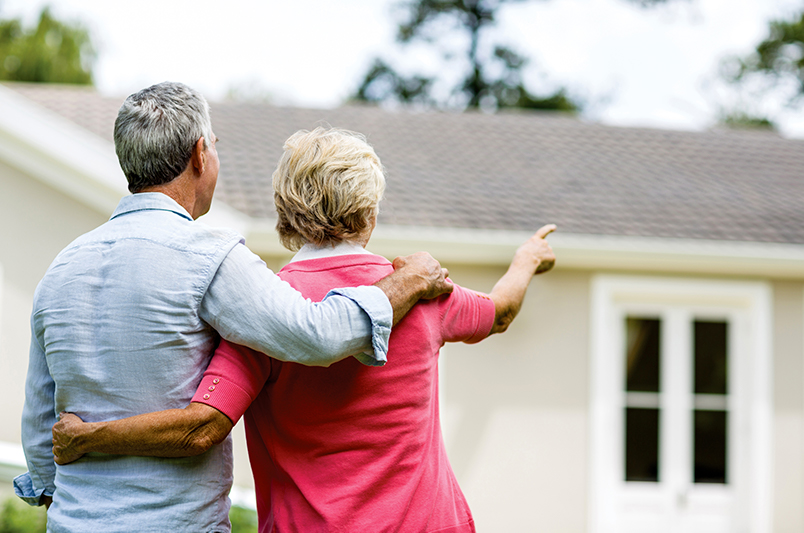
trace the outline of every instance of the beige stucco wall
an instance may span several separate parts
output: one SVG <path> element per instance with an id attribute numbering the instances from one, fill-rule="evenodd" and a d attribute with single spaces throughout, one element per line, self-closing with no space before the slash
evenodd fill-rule
<path id="1" fill-rule="evenodd" d="M 81 204 L 0 161 L 0 228 L 0 263 L 3 267 L 2 294 L 2 311 L 0 326 L 0 369 L 2 369 L 4 392 L 3 408 L 0 412 L 0 441 L 20 442 L 20 420 L 24 397 L 24 383 L 27 367 L 30 332 L 29 319 L 34 290 L 50 263 L 60 250 L 81 234 L 108 220 L 108 215 L 93 212 Z"/>
<path id="2" fill-rule="evenodd" d="M 774 315 L 773 341 L 774 347 L 774 401 L 773 497 L 774 532 L 779 533 L 799 533 L 804 531 L 804 295 L 804 284 L 797 281 L 779 281 L 773 283 Z"/>

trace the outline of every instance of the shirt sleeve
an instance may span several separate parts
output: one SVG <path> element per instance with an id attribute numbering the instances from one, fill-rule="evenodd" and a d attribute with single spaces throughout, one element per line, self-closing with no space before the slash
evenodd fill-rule
<path id="1" fill-rule="evenodd" d="M 16 495 L 27 503 L 35 506 L 40 505 L 41 495 L 52 496 L 55 491 L 55 481 L 56 467 L 52 452 L 52 427 L 57 421 L 54 402 L 55 385 L 48 368 L 44 352 L 35 332 L 34 321 L 32 317 L 32 335 L 29 356 L 29 364 L 25 387 L 25 400 L 22 417 L 21 437 L 27 464 L 29 471 L 16 477 L 13 482 Z"/>
<path id="2" fill-rule="evenodd" d="M 222 340 L 215 352 L 192 401 L 205 404 L 215 408 L 224 413 L 235 425 L 258 395 L 271 375 L 272 368 L 279 362 L 249 348 Z"/>
<path id="3" fill-rule="evenodd" d="M 442 328 L 442 339 L 446 342 L 457 342 L 476 343 L 485 338 L 489 335 L 493 326 L 496 313 L 494 304 L 490 297 L 483 293 L 471 290 L 455 285 L 453 292 L 442 299 L 441 304 Z"/>
<path id="4" fill-rule="evenodd" d="M 314 303 L 307 299 L 268 269 L 264 262 L 244 245 L 238 243 L 222 262 L 202 300 L 199 312 L 201 318 L 215 329 L 225 339 L 248 347 L 283 361 L 295 362 L 310 366 L 328 366 L 351 355 L 367 352 L 366 356 L 357 358 L 362 362 L 377 366 L 383 365 L 387 359 L 387 345 L 393 318 L 393 310 L 382 289 L 372 286 L 333 290 L 322 302 Z"/>

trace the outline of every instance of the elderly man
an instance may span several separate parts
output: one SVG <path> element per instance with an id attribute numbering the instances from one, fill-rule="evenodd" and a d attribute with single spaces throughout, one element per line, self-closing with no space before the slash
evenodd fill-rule
<path id="1" fill-rule="evenodd" d="M 391 326 L 421 297 L 430 298 L 452 289 L 439 265 L 424 253 L 396 260 L 397 271 L 371 287 L 336 289 L 322 303 L 311 303 L 269 271 L 234 232 L 212 229 L 194 221 L 209 210 L 218 174 L 219 164 L 206 101 L 199 93 L 179 83 L 161 83 L 130 96 L 122 105 L 115 126 L 115 147 L 132 195 L 123 198 L 108 223 L 76 239 L 56 257 L 35 292 L 31 322 L 32 338 L 21 435 L 30 471 L 14 480 L 16 493 L 31 505 L 48 505 L 48 531 L 162 531 L 229 532 L 227 495 L 232 482 L 231 443 L 228 438 L 205 454 L 181 459 L 92 456 L 74 464 L 56 467 L 51 452 L 51 428 L 60 410 L 74 412 L 88 421 L 101 421 L 188 405 L 220 336 L 283 360 L 324 367 L 355 353 L 363 364 L 383 365 Z"/>

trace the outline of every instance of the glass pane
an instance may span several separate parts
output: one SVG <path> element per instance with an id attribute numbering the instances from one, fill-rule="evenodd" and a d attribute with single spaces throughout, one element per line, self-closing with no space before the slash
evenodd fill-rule
<path id="1" fill-rule="evenodd" d="M 659 482 L 659 409 L 625 408 L 625 481 Z"/>
<path id="2" fill-rule="evenodd" d="M 723 411 L 709 411 L 695 410 L 694 415 L 694 483 L 727 483 L 727 413 Z"/>
<path id="3" fill-rule="evenodd" d="M 728 370 L 727 343 L 727 323 L 723 322 L 694 321 L 694 347 L 695 367 L 694 390 L 695 394 L 728 394 L 727 382 Z"/>
<path id="4" fill-rule="evenodd" d="M 637 392 L 659 392 L 660 378 L 660 320 L 656 319 L 628 318 L 626 320 L 626 390 Z"/>

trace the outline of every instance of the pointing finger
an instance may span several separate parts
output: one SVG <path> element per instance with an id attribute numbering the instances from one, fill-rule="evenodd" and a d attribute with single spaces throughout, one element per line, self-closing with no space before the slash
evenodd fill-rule
<path id="1" fill-rule="evenodd" d="M 542 227 L 536 232 L 536 236 L 543 239 L 558 228 L 555 224 L 549 224 Z"/>

